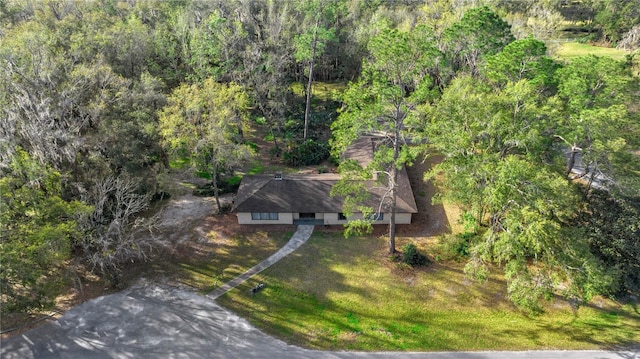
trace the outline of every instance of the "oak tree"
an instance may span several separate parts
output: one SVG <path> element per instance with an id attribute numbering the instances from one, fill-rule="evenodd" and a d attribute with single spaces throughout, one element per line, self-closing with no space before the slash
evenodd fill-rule
<path id="1" fill-rule="evenodd" d="M 179 159 L 185 158 L 196 168 L 210 173 L 216 201 L 219 209 L 221 208 L 219 197 L 219 178 L 222 171 L 232 169 L 247 160 L 252 154 L 251 149 L 240 141 L 238 129 L 242 127 L 248 115 L 249 99 L 244 89 L 235 83 L 227 84 L 218 83 L 211 77 L 199 84 L 189 85 L 185 84 L 175 89 L 168 99 L 168 104 L 160 113 L 160 131 L 166 146 L 171 152 L 172 156 Z"/>

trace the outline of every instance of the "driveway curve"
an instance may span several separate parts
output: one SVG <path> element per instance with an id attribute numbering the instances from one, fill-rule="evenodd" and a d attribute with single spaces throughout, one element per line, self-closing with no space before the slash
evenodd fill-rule
<path id="1" fill-rule="evenodd" d="M 640 353 L 635 351 L 554 351 L 498 352 L 343 352 L 316 351 L 293 346 L 265 334 L 243 319 L 216 304 L 214 300 L 243 281 L 268 267 L 301 246 L 311 235 L 314 226 L 300 226 L 289 242 L 276 253 L 230 282 L 205 296 L 189 290 L 143 282 L 121 292 L 96 298 L 71 309 L 56 321 L 0 342 L 0 357 L 4 359 L 31 358 L 213 358 L 293 358 L 297 359 L 314 358 L 371 358 L 480 359 L 486 358 L 509 359 L 581 359 L 585 358 L 612 359 L 617 358 L 640 359 Z"/>
<path id="2" fill-rule="evenodd" d="M 265 334 L 241 318 L 218 305 L 211 299 L 188 290 L 143 283 L 118 293 L 96 298 L 70 310 L 57 320 L 20 335 L 3 340 L 1 344 L 0 357 L 8 359 L 27 358 L 270 358 L 411 358 L 444 359 L 461 358 L 471 359 L 494 358 L 536 359 L 541 358 L 575 359 L 592 358 L 612 359 L 617 358 L 640 359 L 640 353 L 636 351 L 555 351 L 495 352 L 469 352 L 403 353 L 333 352 L 309 350 L 288 344 Z"/>

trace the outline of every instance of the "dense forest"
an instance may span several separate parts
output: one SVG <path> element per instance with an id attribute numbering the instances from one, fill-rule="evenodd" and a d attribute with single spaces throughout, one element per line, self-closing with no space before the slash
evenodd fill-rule
<path id="1" fill-rule="evenodd" d="M 442 198 L 461 207 L 466 232 L 450 238 L 465 248 L 468 275 L 483 279 L 495 263 L 504 271 L 511 301 L 529 310 L 553 292 L 581 302 L 596 294 L 623 296 L 640 291 L 640 121 L 638 103 L 640 58 L 640 8 L 635 0 L 536 1 L 384 0 L 170 0 L 50 0 L 26 1 L 0 0 L 0 285 L 3 313 L 47 308 L 79 264 L 115 282 L 123 263 L 144 259 L 157 243 L 154 232 L 158 219 L 148 213 L 149 206 L 163 196 L 167 170 L 185 164 L 211 179 L 216 200 L 235 170 L 260 150 L 244 133 L 257 125 L 270 135 L 272 156 L 291 166 L 313 163 L 336 155 L 362 132 L 392 133 L 388 149 L 381 146 L 373 165 L 392 171 L 425 155 L 440 154 L 445 159 L 425 176 L 438 183 Z M 590 55 L 563 62 L 552 55 L 560 39 L 568 37 L 629 51 L 625 61 Z M 320 101 L 314 97 L 316 83 L 343 83 L 347 88 L 332 99 Z"/>

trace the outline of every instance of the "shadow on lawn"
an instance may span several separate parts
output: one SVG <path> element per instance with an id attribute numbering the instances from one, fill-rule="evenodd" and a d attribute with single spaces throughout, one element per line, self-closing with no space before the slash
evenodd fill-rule
<path id="1" fill-rule="evenodd" d="M 392 262 L 384 255 L 384 240 L 348 238 L 317 232 L 304 246 L 258 276 L 253 278 L 239 287 L 239 291 L 221 298 L 220 302 L 229 308 L 251 318 L 254 324 L 271 334 L 284 338 L 287 342 L 311 348 L 356 349 L 380 349 L 405 350 L 427 348 L 442 350 L 459 349 L 459 332 L 464 332 L 466 337 L 475 338 L 481 343 L 490 342 L 500 346 L 506 346 L 505 340 L 471 318 L 458 316 L 437 317 L 438 308 L 424 308 L 420 304 L 435 297 L 437 302 L 462 301 L 462 305 L 479 305 L 464 302 L 465 298 L 483 297 L 480 305 L 496 304 L 492 293 L 485 286 L 460 284 L 461 269 L 438 265 L 438 281 L 445 284 L 434 287 L 427 284 L 423 289 L 410 288 L 414 285 L 400 278 L 376 280 L 375 275 L 395 276 L 377 268 L 367 271 L 368 266 L 380 266 L 382 261 Z M 402 309 L 404 313 L 392 312 L 394 303 L 404 301 L 417 304 L 415 309 Z M 261 281 L 267 285 L 262 292 L 252 296 L 249 290 Z M 414 271 L 413 275 L 421 278 L 431 273 L 430 269 Z M 360 270 L 350 272 L 343 262 L 350 262 Z M 379 306 L 380 310 L 362 307 L 362 303 Z M 501 284 L 492 278 L 492 286 Z"/>

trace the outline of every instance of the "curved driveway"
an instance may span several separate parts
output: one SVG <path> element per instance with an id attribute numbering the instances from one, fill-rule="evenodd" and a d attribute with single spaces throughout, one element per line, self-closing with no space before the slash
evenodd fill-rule
<path id="1" fill-rule="evenodd" d="M 8 359 L 23 358 L 265 358 L 273 359 L 288 358 L 412 358 L 445 359 L 459 358 L 468 359 L 496 358 L 501 359 L 540 359 L 544 358 L 581 359 L 586 358 L 611 359 L 615 358 L 640 359 L 639 351 L 543 351 L 509 352 L 473 352 L 403 353 L 335 352 L 309 350 L 287 344 L 263 333 L 238 316 L 219 306 L 212 300 L 250 276 L 264 269 L 300 246 L 311 235 L 312 227 L 298 229 L 288 244 L 275 254 L 228 285 L 206 297 L 187 290 L 150 284 L 141 284 L 118 293 L 100 297 L 73 308 L 56 321 L 0 342 L 0 357 Z"/>
<path id="2" fill-rule="evenodd" d="M 8 359 L 25 358 L 239 358 L 266 358 L 270 359 L 289 358 L 416 358 L 439 359 L 465 358 L 470 359 L 493 358 L 536 358 L 580 359 L 587 358 L 640 358 L 639 352 L 573 351 L 486 352 L 395 353 L 335 352 L 313 351 L 290 345 L 266 335 L 241 318 L 218 305 L 208 298 L 186 290 L 149 285 L 140 285 L 124 291 L 94 299 L 70 310 L 56 321 L 42 326 L 21 335 L 4 340 L 1 344 L 0 357 Z"/>

